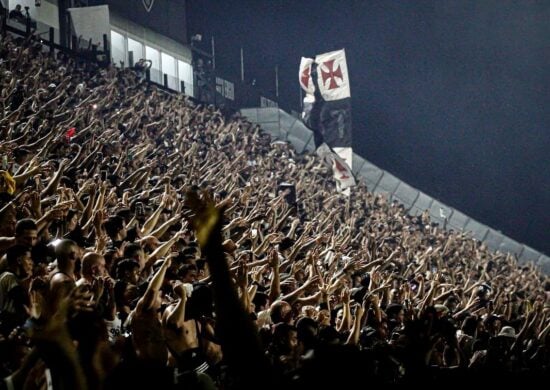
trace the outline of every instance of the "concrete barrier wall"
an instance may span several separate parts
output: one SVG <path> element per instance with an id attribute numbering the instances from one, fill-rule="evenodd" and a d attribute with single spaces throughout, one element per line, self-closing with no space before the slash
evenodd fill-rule
<path id="1" fill-rule="evenodd" d="M 426 210 L 429 210 L 431 220 L 447 228 L 457 231 L 469 232 L 472 237 L 485 243 L 491 250 L 514 254 L 520 263 L 533 262 L 539 266 L 546 274 L 550 274 L 550 258 L 543 254 L 506 236 L 499 232 L 471 218 L 459 211 L 435 199 L 404 182 L 354 153 L 352 163 L 352 170 L 356 176 L 364 179 L 369 191 L 386 194 L 392 200 L 396 200 L 403 204 L 410 214 L 419 215 Z M 273 137 L 290 142 L 299 153 L 306 151 L 313 152 L 315 148 L 312 132 L 301 121 L 278 108 L 271 107 L 267 108 L 248 108 L 240 110 L 241 115 L 246 117 L 251 122 L 259 125 Z"/>

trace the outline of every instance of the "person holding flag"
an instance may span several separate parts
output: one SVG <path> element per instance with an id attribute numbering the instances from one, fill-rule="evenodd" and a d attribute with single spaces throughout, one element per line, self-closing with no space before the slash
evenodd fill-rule
<path id="1" fill-rule="evenodd" d="M 300 84 L 305 93 L 302 118 L 306 126 L 313 131 L 318 154 L 331 166 L 338 189 L 342 191 L 355 185 L 355 179 L 351 169 L 352 158 L 351 135 L 351 98 L 347 63 L 344 49 L 318 55 L 314 59 L 302 57 L 300 66 L 299 77 Z"/>

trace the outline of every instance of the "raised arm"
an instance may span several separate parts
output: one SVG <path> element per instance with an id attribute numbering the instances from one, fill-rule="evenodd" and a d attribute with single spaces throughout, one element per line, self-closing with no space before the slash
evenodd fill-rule
<path id="1" fill-rule="evenodd" d="M 185 320 L 185 310 L 187 301 L 187 297 L 186 292 L 182 283 L 177 283 L 173 288 L 174 292 L 179 298 L 175 306 L 171 309 L 167 309 L 166 314 L 165 321 L 170 324 L 178 328 L 182 328 Z"/>
<path id="2" fill-rule="evenodd" d="M 154 275 L 149 284 L 145 293 L 139 300 L 136 307 L 136 310 L 147 311 L 145 310 L 150 310 L 159 292 L 161 287 L 167 270 L 171 264 L 171 258 L 167 257 L 159 269 Z"/>
<path id="3" fill-rule="evenodd" d="M 261 348 L 255 326 L 238 297 L 236 289 L 231 279 L 227 263 L 224 258 L 221 235 L 223 215 L 222 211 L 216 208 L 212 202 L 200 200 L 196 194 L 188 194 L 188 200 L 195 212 L 193 223 L 202 252 L 205 256 L 208 263 L 213 283 L 213 294 L 219 335 L 224 357 L 231 371 L 235 375 L 239 388 L 248 389 L 257 389 L 258 383 L 272 383 L 273 377 L 267 361 Z"/>
<path id="4" fill-rule="evenodd" d="M 269 298 L 271 302 L 276 301 L 279 297 L 281 292 L 280 285 L 280 281 L 279 260 L 277 251 L 273 249 L 269 254 L 269 264 L 272 269 L 272 277 L 269 292 Z"/>

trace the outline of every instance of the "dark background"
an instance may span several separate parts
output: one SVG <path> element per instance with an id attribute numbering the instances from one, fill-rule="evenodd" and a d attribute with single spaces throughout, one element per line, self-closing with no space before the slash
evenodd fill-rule
<path id="1" fill-rule="evenodd" d="M 88 0 L 89 6 L 108 4 L 111 11 L 115 11 L 121 16 L 132 21 L 137 24 L 142 25 L 165 36 L 181 42 L 186 43 L 187 39 L 186 12 L 186 0 L 155 0 L 151 9 L 151 12 L 147 12 L 141 0 Z"/>
<path id="2" fill-rule="evenodd" d="M 279 65 L 280 107 L 300 110 L 298 75 L 300 57 L 345 48 L 351 80 L 354 150 L 365 158 L 428 194 L 519 241 L 550 254 L 550 120 L 548 105 L 550 101 L 550 1 L 467 0 L 403 1 L 343 1 L 229 0 L 222 1 L 189 0 L 187 5 L 189 34 L 202 33 L 204 50 L 210 50 L 210 37 L 215 36 L 217 69 L 236 80 L 240 77 L 240 47 L 244 47 L 245 77 L 249 83 L 253 78 L 267 92 L 274 93 L 275 65 Z"/>

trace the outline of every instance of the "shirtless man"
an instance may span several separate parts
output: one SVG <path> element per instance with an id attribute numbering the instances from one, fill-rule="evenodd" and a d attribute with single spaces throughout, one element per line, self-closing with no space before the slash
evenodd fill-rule
<path id="1" fill-rule="evenodd" d="M 179 299 L 174 303 L 167 307 L 164 313 L 162 322 L 167 346 L 179 372 L 186 371 L 193 371 L 197 373 L 203 373 L 208 370 L 210 366 L 218 363 L 221 359 L 221 348 L 218 343 L 213 341 L 214 337 L 214 328 L 207 322 L 201 322 L 194 318 L 190 318 L 189 313 L 186 314 L 186 307 L 188 303 L 189 296 L 184 284 L 180 282 L 176 282 L 173 287 L 174 292 Z"/>
<path id="2" fill-rule="evenodd" d="M 165 310 L 162 321 L 164 333 L 166 337 L 167 346 L 173 357 L 176 361 L 176 365 L 183 370 L 198 370 L 202 368 L 207 369 L 208 365 L 204 361 L 200 364 L 201 354 L 198 335 L 199 333 L 197 321 L 193 319 L 186 318 L 186 306 L 188 298 L 186 289 L 183 283 L 179 282 L 173 286 L 174 292 L 179 299 Z M 206 367 L 200 367 L 203 362 Z"/>
<path id="3" fill-rule="evenodd" d="M 50 276 L 50 291 L 53 297 L 67 296 L 76 286 L 76 279 L 75 272 L 76 264 L 80 259 L 80 249 L 76 243 L 71 240 L 65 239 L 57 244 L 55 250 L 57 265 L 56 267 Z"/>

